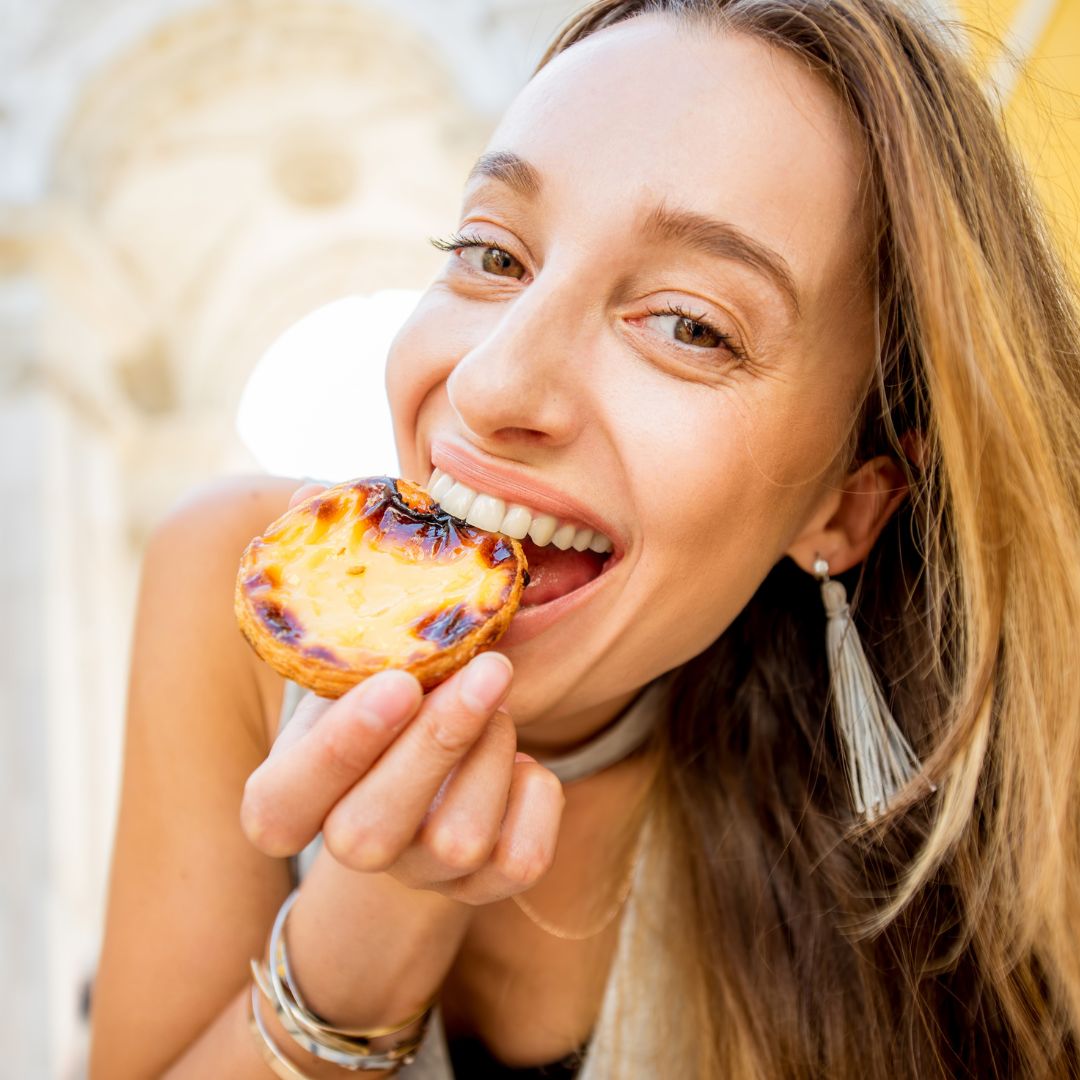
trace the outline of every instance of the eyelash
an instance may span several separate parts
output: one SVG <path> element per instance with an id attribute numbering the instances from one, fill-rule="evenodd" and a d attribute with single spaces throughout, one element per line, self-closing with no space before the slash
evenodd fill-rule
<path id="1" fill-rule="evenodd" d="M 660 316 L 674 315 L 704 327 L 707 331 L 716 336 L 722 344 L 721 346 L 739 363 L 746 363 L 749 359 L 748 355 L 732 336 L 720 331 L 704 316 L 694 314 L 677 304 L 673 304 L 661 309 L 649 309 L 649 315 Z M 694 346 L 683 346 L 687 348 L 694 348 Z"/>
<path id="2" fill-rule="evenodd" d="M 428 241 L 439 250 L 450 253 L 459 249 L 469 247 L 491 247 L 506 250 L 498 244 L 478 236 L 467 236 L 456 232 L 446 237 L 433 237 Z"/>
<path id="3" fill-rule="evenodd" d="M 675 304 L 659 309 L 649 309 L 649 314 L 655 316 L 674 315 L 700 325 L 719 339 L 725 349 L 738 364 L 748 363 L 748 355 L 732 336 L 724 333 L 713 326 L 706 317 L 692 313 L 679 305 Z M 431 237 L 430 242 L 436 249 L 449 253 L 465 248 L 480 247 L 488 247 L 506 251 L 504 247 L 495 242 L 476 235 L 467 235 L 459 233 L 453 233 L 445 237 Z M 683 348 L 694 348 L 683 344 Z"/>

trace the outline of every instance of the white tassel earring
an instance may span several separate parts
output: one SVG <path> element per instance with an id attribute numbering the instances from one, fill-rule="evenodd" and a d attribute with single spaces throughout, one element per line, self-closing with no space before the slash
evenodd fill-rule
<path id="1" fill-rule="evenodd" d="M 871 671 L 851 616 L 845 588 L 841 582 L 829 578 L 827 561 L 818 556 L 813 565 L 814 575 L 820 583 L 827 619 L 827 648 L 835 715 L 855 810 L 866 821 L 871 821 L 885 813 L 895 794 L 922 772 L 922 767 L 911 746 L 891 714 L 881 689 Z"/>

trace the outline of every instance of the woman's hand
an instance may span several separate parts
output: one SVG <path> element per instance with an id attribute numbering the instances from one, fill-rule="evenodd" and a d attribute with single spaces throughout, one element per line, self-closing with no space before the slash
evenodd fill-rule
<path id="1" fill-rule="evenodd" d="M 508 693 L 513 667 L 503 655 L 489 652 L 474 657 L 462 670 L 424 696 L 417 680 L 405 671 L 389 670 L 375 674 L 332 703 L 308 693 L 275 743 L 268 758 L 247 780 L 241 808 L 241 825 L 252 843 L 267 854 L 280 858 L 300 851 L 321 830 L 327 851 L 343 866 L 356 871 L 385 871 L 410 888 L 432 890 L 468 904 L 487 904 L 531 887 L 546 872 L 554 856 L 564 797 L 559 779 L 529 756 L 516 753 L 516 730 L 508 714 L 498 708 Z M 318 486 L 306 486 L 295 493 L 292 504 L 314 493 Z"/>

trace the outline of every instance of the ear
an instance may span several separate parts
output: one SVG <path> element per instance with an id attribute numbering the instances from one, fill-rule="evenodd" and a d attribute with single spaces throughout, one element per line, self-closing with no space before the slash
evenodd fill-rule
<path id="1" fill-rule="evenodd" d="M 865 463 L 842 482 L 841 490 L 832 489 L 785 553 L 807 572 L 812 574 L 815 558 L 827 559 L 830 575 L 835 575 L 863 561 L 873 546 L 886 523 L 908 494 L 905 476 L 897 462 L 887 455 L 881 455 Z"/>

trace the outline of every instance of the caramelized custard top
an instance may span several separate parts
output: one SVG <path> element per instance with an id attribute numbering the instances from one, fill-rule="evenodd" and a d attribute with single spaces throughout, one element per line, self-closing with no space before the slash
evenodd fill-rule
<path id="1" fill-rule="evenodd" d="M 336 667 L 351 668 L 389 657 L 403 666 L 455 645 L 502 610 L 519 580 L 520 547 L 511 539 L 466 525 L 441 510 L 423 490 L 405 480 L 377 476 L 339 485 L 307 500 L 281 517 L 247 547 L 241 565 L 242 590 L 261 631 L 304 655 Z"/>

